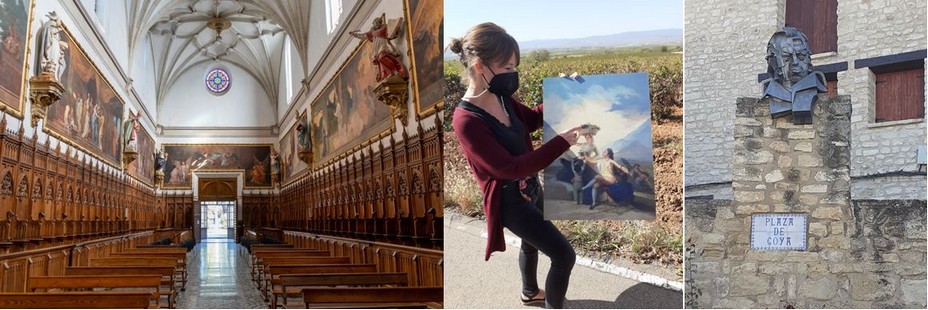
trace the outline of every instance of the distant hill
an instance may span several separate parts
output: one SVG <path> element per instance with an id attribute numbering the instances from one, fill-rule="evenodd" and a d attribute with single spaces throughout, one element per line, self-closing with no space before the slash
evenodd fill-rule
<path id="1" fill-rule="evenodd" d="M 682 45 L 683 39 L 683 33 L 682 29 L 660 29 L 655 30 L 631 32 L 571 39 L 555 39 L 535 40 L 519 42 L 521 51 L 525 52 L 537 49 L 589 48 L 592 47 L 622 47 L 656 45 Z"/>
<path id="2" fill-rule="evenodd" d="M 594 36 L 582 38 L 566 39 L 552 39 L 521 41 L 519 43 L 521 52 L 524 53 L 539 49 L 547 49 L 551 50 L 566 49 L 603 48 L 612 48 L 642 46 L 667 45 L 682 45 L 683 39 L 683 29 L 671 28 L 673 29 L 665 29 L 630 32 L 626 32 L 609 35 Z M 446 50 L 444 56 L 444 60 L 456 59 L 456 55 Z"/>
<path id="3" fill-rule="evenodd" d="M 649 162 L 653 160 L 653 150 L 651 126 L 649 121 L 645 121 L 637 128 L 624 137 L 609 144 L 607 148 L 612 148 L 617 157 L 625 158 L 630 160 L 645 161 Z"/>

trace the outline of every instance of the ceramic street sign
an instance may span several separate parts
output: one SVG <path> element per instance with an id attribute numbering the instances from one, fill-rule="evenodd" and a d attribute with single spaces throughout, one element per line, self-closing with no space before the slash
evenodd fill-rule
<path id="1" fill-rule="evenodd" d="M 808 214 L 802 213 L 761 213 L 752 215 L 751 236 L 751 250 L 778 251 L 805 251 L 807 246 Z"/>

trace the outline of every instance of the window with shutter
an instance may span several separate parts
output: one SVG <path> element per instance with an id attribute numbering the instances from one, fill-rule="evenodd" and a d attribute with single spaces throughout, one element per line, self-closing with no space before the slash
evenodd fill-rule
<path id="1" fill-rule="evenodd" d="M 875 122 L 882 122 L 924 118 L 925 106 L 925 96 L 924 61 L 919 61 L 917 65 L 911 66 L 906 66 L 906 69 L 892 71 L 884 68 L 874 67 L 870 69 L 874 71 L 875 83 Z"/>
<path id="2" fill-rule="evenodd" d="M 805 0 L 787 0 L 786 5 L 786 17 L 785 26 L 789 26 L 797 28 L 803 32 L 808 38 L 811 50 L 813 54 L 837 51 L 837 0 L 817 0 L 813 1 Z"/>

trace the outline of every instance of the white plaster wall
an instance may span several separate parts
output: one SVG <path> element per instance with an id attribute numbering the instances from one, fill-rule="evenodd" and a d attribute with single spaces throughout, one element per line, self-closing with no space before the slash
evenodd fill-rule
<path id="1" fill-rule="evenodd" d="M 731 182 L 731 158 L 733 150 L 734 99 L 740 96 L 757 97 L 761 93 L 756 74 L 767 71 L 764 60 L 765 45 L 771 34 L 785 22 L 785 0 L 768 2 L 751 1 L 686 1 L 685 92 L 686 109 L 685 126 L 685 186 Z M 854 60 L 926 49 L 926 2 L 922 0 L 838 0 L 838 52 L 814 55 L 813 64 L 820 65 L 848 61 L 848 70 L 838 73 L 838 94 L 851 96 L 853 112 L 852 117 L 851 169 L 852 199 L 926 199 L 926 177 L 899 177 L 859 178 L 868 175 L 891 172 L 917 170 L 915 159 L 917 146 L 926 144 L 925 120 L 895 122 L 888 124 L 873 124 L 874 112 L 873 76 L 868 68 L 854 69 Z M 701 189 L 692 192 L 687 189 L 687 196 L 717 193 L 726 196 L 722 191 Z"/>
<path id="2" fill-rule="evenodd" d="M 178 81 L 168 93 L 158 112 L 158 123 L 165 127 L 268 127 L 276 125 L 276 116 L 273 111 L 273 103 L 269 101 L 269 97 L 253 77 L 239 67 L 223 62 L 222 65 L 231 73 L 232 81 L 230 90 L 222 96 L 216 96 L 207 91 L 205 84 L 205 75 L 216 63 L 209 62 L 193 67 L 181 76 Z"/>
<path id="3" fill-rule="evenodd" d="M 130 74 L 132 81 L 132 87 L 139 96 L 142 103 L 153 119 L 157 119 L 156 94 L 157 93 L 154 87 L 155 83 L 151 42 L 149 36 L 146 36 L 140 43 L 139 49 L 133 59 L 134 64 L 132 65 Z"/>
<path id="4" fill-rule="evenodd" d="M 280 82 L 278 92 L 278 113 L 277 118 L 280 119 L 284 118 L 291 104 L 293 104 L 294 98 L 298 96 L 301 89 L 303 87 L 302 82 L 304 76 L 297 49 L 291 44 L 289 44 L 290 56 L 290 81 L 289 85 L 286 83 L 287 79 L 286 61 L 285 57 L 281 57 L 281 68 L 279 76 Z M 287 96 L 286 88 L 291 86 L 291 92 L 290 96 Z"/>

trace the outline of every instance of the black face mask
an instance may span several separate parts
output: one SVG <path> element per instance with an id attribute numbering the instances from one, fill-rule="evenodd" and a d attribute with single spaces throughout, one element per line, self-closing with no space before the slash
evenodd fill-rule
<path id="1" fill-rule="evenodd" d="M 497 74 L 490 69 L 491 73 L 495 73 L 490 81 L 487 81 L 488 87 L 488 91 L 499 96 L 506 97 L 512 96 L 517 90 L 519 86 L 519 76 L 517 71 Z M 485 76 L 484 79 L 486 81 Z"/>

